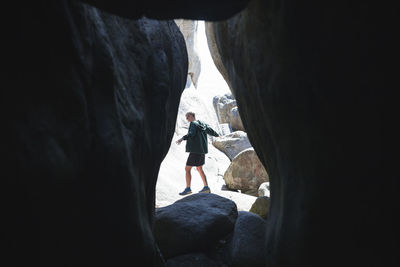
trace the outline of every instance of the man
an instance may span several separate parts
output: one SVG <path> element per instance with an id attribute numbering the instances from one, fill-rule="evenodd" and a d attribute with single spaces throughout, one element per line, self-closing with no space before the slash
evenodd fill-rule
<path id="1" fill-rule="evenodd" d="M 204 172 L 202 168 L 205 162 L 205 154 L 208 153 L 208 149 L 207 134 L 212 135 L 218 137 L 218 133 L 213 130 L 209 125 L 200 121 L 195 119 L 195 113 L 191 112 L 186 112 L 186 119 L 190 124 L 188 134 L 179 139 L 176 143 L 179 144 L 184 140 L 187 140 L 186 147 L 186 152 L 190 153 L 188 157 L 187 162 L 185 167 L 186 175 L 186 187 L 183 192 L 179 193 L 181 195 L 186 195 L 192 193 L 190 186 L 191 184 L 191 169 L 195 166 L 201 177 L 204 185 L 203 189 L 198 193 L 211 193 L 210 189 L 208 186 L 207 180 Z"/>

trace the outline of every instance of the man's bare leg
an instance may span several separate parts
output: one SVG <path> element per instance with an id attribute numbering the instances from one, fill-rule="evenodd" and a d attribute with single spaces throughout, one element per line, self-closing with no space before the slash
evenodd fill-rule
<path id="1" fill-rule="evenodd" d="M 186 177 L 186 187 L 190 187 L 191 185 L 191 170 L 192 166 L 187 166 L 185 167 Z"/>
<path id="2" fill-rule="evenodd" d="M 204 186 L 208 186 L 208 185 L 207 181 L 206 176 L 202 168 L 202 166 L 197 166 L 196 168 L 200 175 L 202 179 Z"/>

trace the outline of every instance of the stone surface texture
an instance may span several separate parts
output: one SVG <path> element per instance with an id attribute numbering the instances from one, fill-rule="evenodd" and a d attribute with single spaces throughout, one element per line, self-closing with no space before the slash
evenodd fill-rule
<path id="1" fill-rule="evenodd" d="M 218 50 L 240 110 L 241 117 L 250 140 L 271 178 L 271 206 L 266 237 L 265 266 L 340 266 L 345 261 L 347 265 L 368 266 L 398 265 L 399 259 L 395 254 L 394 239 L 391 234 L 395 228 L 391 213 L 400 206 L 390 201 L 394 196 L 391 190 L 394 184 L 398 187 L 398 179 L 393 180 L 394 168 L 385 163 L 393 160 L 394 151 L 382 143 L 385 135 L 394 129 L 391 123 L 386 124 L 383 118 L 387 115 L 387 122 L 394 121 L 392 105 L 385 104 L 398 82 L 394 77 L 388 60 L 394 53 L 393 38 L 387 34 L 387 28 L 393 29 L 395 15 L 384 8 L 377 8 L 374 3 L 351 2 L 345 9 L 340 2 L 319 3 L 312 1 L 274 1 L 252 0 L 246 10 L 226 21 L 213 24 L 213 30 Z M 380 19 L 371 19 L 372 14 Z M 377 244 L 387 244 L 384 248 Z M 386 49 L 383 43 L 390 44 Z"/>
<path id="2" fill-rule="evenodd" d="M 199 56 L 197 52 L 197 26 L 198 22 L 193 20 L 176 19 L 175 22 L 180 29 L 185 39 L 186 46 L 188 55 L 188 73 L 193 84 L 196 88 L 201 69 L 201 62 Z"/>
<path id="3" fill-rule="evenodd" d="M 266 221 L 257 215 L 250 212 L 240 211 L 236 221 L 232 240 L 230 244 L 231 256 L 231 262 L 230 266 L 234 267 L 247 266 L 257 267 L 265 266 L 265 245 Z"/>
<path id="4" fill-rule="evenodd" d="M 121 266 L 134 265 L 139 261 L 148 267 L 162 263 L 152 232 L 156 180 L 160 164 L 167 152 L 173 136 L 180 95 L 185 86 L 187 74 L 187 55 L 183 36 L 173 21 L 157 21 L 144 18 L 137 20 L 128 20 L 75 1 L 55 1 L 44 4 L 26 3 L 20 7 L 21 18 L 17 45 L 11 51 L 19 55 L 7 68 L 15 77 L 4 97 L 10 100 L 1 107 L 8 109 L 7 130 L 8 141 L 3 147 L 8 154 L 3 170 L 8 172 L 7 197 L 11 204 L 10 215 L 4 221 L 8 227 L 6 239 L 12 240 L 10 247 L 21 253 L 11 261 L 18 266 L 36 265 L 41 266 L 71 266 L 77 263 L 87 266 Z"/>
<path id="5" fill-rule="evenodd" d="M 250 210 L 249 211 L 253 213 L 258 215 L 264 219 L 267 219 L 269 210 L 270 208 L 270 198 L 267 196 L 259 196 L 253 204 Z"/>
<path id="6" fill-rule="evenodd" d="M 244 150 L 252 147 L 249 141 L 246 133 L 242 131 L 235 131 L 235 132 L 224 135 L 219 138 L 217 138 L 213 139 L 213 146 L 220 150 L 222 152 L 232 161 L 238 154 Z"/>
<path id="7" fill-rule="evenodd" d="M 132 19 L 139 19 L 145 16 L 148 18 L 163 20 L 168 19 L 189 19 L 213 21 L 226 20 L 247 6 L 249 0 L 218 0 L 220 1 L 210 0 L 197 1 L 189 0 L 176 0 L 172 1 L 158 0 L 116 0 L 112 1 L 96 0 L 80 0 L 93 5 L 101 9 L 113 14 Z"/>
<path id="8" fill-rule="evenodd" d="M 187 254 L 178 256 L 167 260 L 165 267 L 189 267 L 187 266 L 196 267 L 220 267 L 221 265 L 217 262 L 212 259 L 209 258 L 206 254 L 202 253 L 193 253 L 191 254 Z"/>
<path id="9" fill-rule="evenodd" d="M 265 196 L 269 197 L 270 195 L 270 189 L 269 182 L 266 182 L 261 184 L 258 190 L 258 196 Z"/>
<path id="10" fill-rule="evenodd" d="M 187 80 L 187 56 L 183 37 L 172 19 L 225 20 L 211 25 L 222 71 L 240 108 L 240 115 L 250 141 L 270 176 L 271 206 L 265 229 L 264 267 L 319 266 L 400 266 L 397 215 L 400 208 L 398 198 L 398 104 L 395 96 L 398 89 L 398 11 L 393 5 L 369 1 L 334 1 L 252 0 L 246 9 L 235 16 L 249 2 L 244 0 L 199 1 L 123 0 L 65 0 L 43 1 L 18 1 L 16 6 L 4 8 L 4 14 L 11 15 L 3 24 L 3 71 L 1 104 L 2 128 L 1 204 L 4 247 L 1 266 L 36 266 L 134 266 L 141 262 L 145 266 L 164 266 L 153 235 L 156 178 L 161 162 L 177 135 L 174 131 L 180 96 Z M 173 168 L 176 181 L 183 175 Z"/>
<path id="11" fill-rule="evenodd" d="M 233 131 L 235 131 L 239 130 L 244 131 L 244 127 L 240 117 L 236 101 L 231 93 L 228 93 L 224 95 L 218 95 L 213 98 L 213 102 L 214 108 L 217 114 L 218 119 L 221 124 L 224 123 L 229 123 L 230 126 Z"/>
<path id="12" fill-rule="evenodd" d="M 242 192 L 251 194 L 257 196 L 259 186 L 263 183 L 269 181 L 269 176 L 253 148 L 248 148 L 239 153 L 232 161 L 230 165 L 226 171 L 224 175 L 224 179 L 226 184 L 229 189 L 234 189 L 241 190 Z"/>
<path id="13" fill-rule="evenodd" d="M 214 194 L 202 193 L 198 193 L 183 198 L 168 206 L 157 209 L 155 219 L 154 234 L 162 254 L 167 259 L 179 255 L 201 251 L 205 251 L 209 248 L 215 246 L 216 242 L 230 233 L 233 229 L 238 213 L 236 205 L 234 202 L 228 199 Z"/>

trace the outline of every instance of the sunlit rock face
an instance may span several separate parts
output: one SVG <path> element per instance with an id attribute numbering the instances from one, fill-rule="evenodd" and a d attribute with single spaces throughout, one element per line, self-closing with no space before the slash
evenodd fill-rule
<path id="1" fill-rule="evenodd" d="M 226 94 L 224 95 L 218 95 L 213 98 L 213 105 L 218 117 L 218 119 L 221 124 L 228 123 L 230 127 L 233 131 L 245 131 L 242 121 L 239 114 L 237 104 L 235 99 L 234 99 L 232 94 Z"/>
<path id="2" fill-rule="evenodd" d="M 268 173 L 266 171 L 264 167 L 258 158 L 253 148 L 247 148 L 239 153 L 233 158 L 231 163 L 224 175 L 224 179 L 226 184 L 229 189 L 240 190 L 244 193 L 256 196 L 258 196 L 258 190 L 261 184 L 269 181 Z"/>
<path id="3" fill-rule="evenodd" d="M 390 148 L 381 146 L 382 135 L 381 99 L 392 90 L 380 84 L 381 72 L 374 66 L 381 66 L 387 71 L 387 65 L 379 63 L 381 39 L 391 39 L 369 25 L 373 8 L 368 3 L 362 7 L 353 3 L 346 7 L 332 1 L 327 5 L 313 1 L 269 1 L 253 0 L 247 9 L 228 21 L 212 24 L 214 37 L 223 66 L 238 103 L 241 117 L 250 140 L 270 175 L 271 191 L 271 208 L 268 218 L 266 261 L 266 266 L 339 266 L 343 262 L 359 266 L 382 266 L 386 263 L 398 263 L 394 245 L 392 213 L 399 206 L 391 201 L 391 186 L 395 182 L 382 166 L 383 159 L 391 161 Z M 378 244 L 385 244 L 384 249 Z"/>
<path id="4" fill-rule="evenodd" d="M 114 16 L 90 6 L 71 1 L 56 1 L 45 5 L 33 4 L 21 6 L 21 27 L 13 53 L 18 54 L 15 64 L 7 66 L 10 74 L 18 78 L 13 80 L 12 87 L 3 92 L 3 97 L 9 100 L 1 106 L 9 111 L 6 127 L 8 140 L 3 149 L 8 152 L 3 171 L 8 174 L 6 190 L 9 208 L 1 216 L 7 230 L 8 249 L 18 254 L 8 253 L 14 266 L 135 266 L 140 262 L 144 266 L 154 266 L 162 263 L 152 233 L 155 185 L 159 166 L 169 147 L 174 130 L 180 95 L 185 86 L 187 74 L 187 54 L 183 37 L 174 21 L 157 21 L 143 18 L 135 21 Z"/>
<path id="5" fill-rule="evenodd" d="M 252 147 L 249 141 L 246 133 L 242 131 L 235 131 L 235 132 L 222 136 L 213 140 L 213 146 L 220 150 L 221 151 L 232 161 L 238 154 L 244 150 Z"/>
<path id="6" fill-rule="evenodd" d="M 197 34 L 197 21 L 189 20 L 178 19 L 174 21 L 180 29 L 185 39 L 186 46 L 188 54 L 188 73 L 192 83 L 193 83 L 196 88 L 198 80 L 201 70 L 201 62 L 199 56 L 197 52 L 196 38 Z"/>

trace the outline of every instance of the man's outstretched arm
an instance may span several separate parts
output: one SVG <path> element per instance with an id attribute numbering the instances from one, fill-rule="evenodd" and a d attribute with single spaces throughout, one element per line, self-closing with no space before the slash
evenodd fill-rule
<path id="1" fill-rule="evenodd" d="M 185 135 L 181 138 L 176 141 L 177 144 L 179 144 L 184 140 L 190 139 L 191 138 L 195 136 L 196 135 L 196 131 L 197 127 L 191 122 L 189 127 L 188 134 Z"/>
<path id="2" fill-rule="evenodd" d="M 219 137 L 219 134 L 213 129 L 209 126 L 207 126 L 206 131 L 207 134 L 217 137 Z"/>

